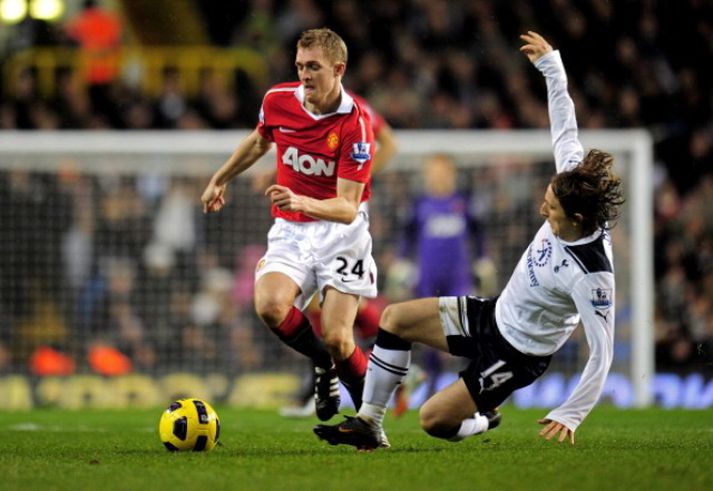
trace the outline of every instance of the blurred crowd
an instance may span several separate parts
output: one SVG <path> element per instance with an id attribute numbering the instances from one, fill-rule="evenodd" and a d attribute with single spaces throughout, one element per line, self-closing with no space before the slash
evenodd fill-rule
<path id="1" fill-rule="evenodd" d="M 208 177 L 159 176 L 144 172 L 100 175 L 78 171 L 71 159 L 66 159 L 60 172 L 31 171 L 20 168 L 0 171 L 0 218 L 4 233 L 0 246 L 0 371 L 29 369 L 38 375 L 71 373 L 88 369 L 108 376 L 137 370 L 152 373 L 189 369 L 193 371 L 239 373 L 262 369 L 294 368 L 299 358 L 272 339 L 273 334 L 261 326 L 252 308 L 254 267 L 265 250 L 265 237 L 271 223 L 268 204 L 256 179 L 240 178 L 235 181 L 223 214 L 204 215 L 196 199 Z M 537 216 L 531 213 L 533 221 L 513 220 L 533 197 L 514 183 L 519 179 L 545 181 L 550 165 L 514 163 L 496 173 L 490 168 L 463 169 L 459 177 L 465 192 L 487 182 L 489 191 L 479 193 L 470 206 L 474 215 L 488 208 L 493 214 L 481 217 L 480 233 L 495 243 L 508 242 L 512 247 L 487 246 L 483 238 L 477 250 L 493 249 L 492 258 L 500 267 L 503 282 L 520 251 L 518 246 L 537 226 Z M 384 295 L 375 305 L 411 297 L 414 269 L 400 270 L 408 258 L 399 253 L 404 221 L 420 188 L 421 174 L 407 171 L 391 172 L 380 176 L 373 189 L 371 228 L 375 243 L 374 253 L 380 267 L 379 286 Z M 480 289 L 495 289 L 494 271 L 481 275 Z"/>
<path id="2" fill-rule="evenodd" d="M 3 325 L 0 349 L 0 370 L 28 366 L 35 374 L 63 374 L 88 367 L 103 375 L 115 375 L 135 370 L 157 372 L 182 369 L 243 371 L 262 366 L 263 358 L 280 345 L 254 339 L 267 331 L 258 330 L 252 311 L 252 282 L 254 265 L 263 252 L 262 246 L 234 240 L 234 233 L 255 240 L 266 231 L 255 224 L 269 222 L 269 213 L 256 204 L 250 236 L 236 225 L 227 227 L 230 238 L 215 233 L 222 219 L 213 219 L 209 228 L 194 200 L 204 179 L 142 175 L 126 176 L 92 176 L 68 170 L 55 174 L 19 170 L 0 173 L 0 216 L 4 235 L 0 252 L 0 275 L 4 283 L 0 289 L 0 313 Z M 256 196 L 244 196 L 245 200 L 259 201 Z"/>
<path id="3" fill-rule="evenodd" d="M 270 74 L 267 86 L 238 71 L 230 82 L 209 71 L 202 72 L 199 92 L 190 95 L 184 92 L 180 70 L 165 69 L 158 96 L 143 93 L 118 72 L 93 81 L 79 80 L 76 72 L 66 69 L 57 74 L 54 94 L 46 100 L 38 96 L 37 74 L 29 69 L 17 75 L 0 95 L 0 129 L 145 129 L 251 128 L 256 122 L 261 95 L 270 83 L 294 79 L 293 56 L 296 37 L 306 28 L 328 25 L 345 38 L 349 48 L 349 67 L 345 81 L 348 88 L 367 98 L 394 128 L 547 128 L 544 83 L 519 52 L 519 34 L 530 29 L 543 33 L 562 52 L 582 129 L 647 127 L 654 136 L 656 165 L 655 194 L 656 321 L 657 361 L 660 370 L 713 370 L 713 213 L 707 203 L 713 189 L 712 75 L 708 67 L 713 61 L 713 4 L 701 0 L 616 2 L 594 0 L 480 1 L 452 0 L 372 1 L 264 0 L 225 2 L 204 0 L 196 3 L 215 45 L 249 47 L 264 55 Z M 81 179 L 70 186 L 109 187 L 112 198 L 98 205 L 94 221 L 77 215 L 67 227 L 74 241 L 88 240 L 96 226 L 121 236 L 121 244 L 141 243 L 137 256 L 151 255 L 158 264 L 168 256 L 180 266 L 169 270 L 185 279 L 160 277 L 160 268 L 127 266 L 114 258 L 72 267 L 105 271 L 102 282 L 88 296 L 114 291 L 108 304 L 100 306 L 95 298 L 79 320 L 84 329 L 107 330 L 113 321 L 129 339 L 138 337 L 135 318 L 145 318 L 119 302 L 129 285 L 139 285 L 147 291 L 130 290 L 143 298 L 151 297 L 151 282 L 166 281 L 178 286 L 170 298 L 154 300 L 169 310 L 166 319 L 191 303 L 181 296 L 200 290 L 197 271 L 211 271 L 211 250 L 195 250 L 189 261 L 175 246 L 168 255 L 163 244 L 145 252 L 154 234 L 147 202 L 135 199 L 138 186 Z M 24 30 L 23 46 L 82 44 L 82 39 L 70 23 L 62 27 L 36 26 Z M 4 192 L 33 203 L 33 187 L 41 177 L 4 173 Z M 28 224 L 3 215 L 3 229 L 17 235 L 19 254 L 45 244 L 28 245 Z M 167 325 L 165 342 L 200 344 L 210 339 L 186 328 L 178 340 Z M 196 195 L 195 183 L 171 183 L 165 196 L 190 192 Z M 69 207 L 74 195 L 92 196 L 92 192 L 72 194 L 69 188 L 55 194 Z M 219 343 L 206 351 L 230 351 L 246 339 L 231 344 Z M 152 364 L 152 353 L 133 353 L 136 363 Z M 250 313 L 222 312 L 227 324 Z M 43 185 L 58 189 L 70 185 L 59 178 Z M 255 335 L 248 329 L 235 329 L 235 337 Z M 33 275 L 25 272 L 17 277 L 29 282 Z M 0 315 L 16 317 L 17 312 L 0 311 Z M 23 302 L 4 302 L 21 309 Z M 120 38 L 107 40 L 114 46 Z"/>

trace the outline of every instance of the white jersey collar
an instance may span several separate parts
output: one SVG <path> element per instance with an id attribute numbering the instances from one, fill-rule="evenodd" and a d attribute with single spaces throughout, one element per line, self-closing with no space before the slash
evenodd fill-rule
<path id="1" fill-rule="evenodd" d="M 355 104 L 353 97 L 347 93 L 342 84 L 340 84 L 341 101 L 335 112 L 323 114 L 315 114 L 307 110 L 304 105 L 305 99 L 304 86 L 300 84 L 295 91 L 295 96 L 299 101 L 301 106 L 305 112 L 315 119 L 321 119 L 336 114 L 350 114 Z"/>
<path id="2" fill-rule="evenodd" d="M 558 236 L 557 237 L 558 241 L 565 245 L 572 246 L 580 245 L 589 243 L 594 241 L 600 237 L 605 231 L 602 229 L 596 229 L 592 234 L 588 236 L 582 237 L 574 241 L 568 241 L 564 240 Z M 545 222 L 549 224 L 549 222 Z M 550 229 L 551 232 L 551 226 Z"/>

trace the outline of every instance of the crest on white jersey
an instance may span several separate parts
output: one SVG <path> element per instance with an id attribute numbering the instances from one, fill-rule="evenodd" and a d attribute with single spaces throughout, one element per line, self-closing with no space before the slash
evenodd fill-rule
<path id="1" fill-rule="evenodd" d="M 591 299 L 591 303 L 593 307 L 600 310 L 604 310 L 610 308 L 612 305 L 612 289 L 604 288 L 597 288 L 591 290 L 592 297 Z"/>
<path id="2" fill-rule="evenodd" d="M 370 143 L 364 142 L 358 142 L 353 144 L 351 155 L 350 155 L 353 160 L 357 161 L 361 165 L 365 164 L 370 158 Z"/>
<path id="3" fill-rule="evenodd" d="M 533 261 L 536 266 L 541 267 L 545 266 L 548 262 L 552 254 L 553 247 L 551 241 L 547 238 L 543 238 L 541 242 L 541 247 L 535 247 L 533 257 Z"/>

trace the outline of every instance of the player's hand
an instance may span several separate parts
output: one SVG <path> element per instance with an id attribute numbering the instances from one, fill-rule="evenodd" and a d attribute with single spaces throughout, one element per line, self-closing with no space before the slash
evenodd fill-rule
<path id="1" fill-rule="evenodd" d="M 539 34 L 533 31 L 529 31 L 525 34 L 520 35 L 520 37 L 526 44 L 521 47 L 520 51 L 524 53 L 532 63 L 533 63 L 546 54 L 553 50 L 552 46 Z"/>
<path id="2" fill-rule="evenodd" d="M 303 201 L 302 196 L 295 194 L 290 188 L 277 184 L 273 184 L 266 189 L 265 195 L 269 197 L 273 205 L 277 206 L 280 210 L 287 211 L 303 211 Z"/>
<path id="3" fill-rule="evenodd" d="M 219 211 L 225 205 L 225 199 L 224 195 L 226 190 L 226 185 L 216 185 L 212 180 L 205 189 L 201 198 L 203 205 L 203 212 L 206 213 Z"/>
<path id="4" fill-rule="evenodd" d="M 540 431 L 539 435 L 549 441 L 559 433 L 557 440 L 559 444 L 569 437 L 570 444 L 575 445 L 574 431 L 571 430 L 563 424 L 546 418 L 544 418 L 537 421 L 542 425 L 547 425 Z"/>

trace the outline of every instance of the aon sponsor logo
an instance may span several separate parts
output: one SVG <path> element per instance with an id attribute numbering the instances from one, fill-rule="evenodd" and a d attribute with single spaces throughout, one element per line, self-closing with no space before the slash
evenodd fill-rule
<path id="1" fill-rule="evenodd" d="M 336 165 L 334 161 L 325 162 L 323 159 L 314 157 L 308 154 L 299 154 L 297 148 L 290 146 L 285 151 L 282 156 L 282 163 L 292 167 L 295 171 L 306 175 L 327 176 L 333 176 Z"/>

